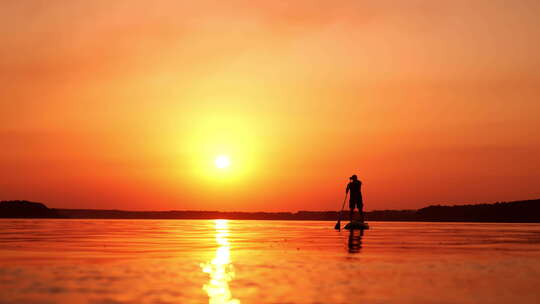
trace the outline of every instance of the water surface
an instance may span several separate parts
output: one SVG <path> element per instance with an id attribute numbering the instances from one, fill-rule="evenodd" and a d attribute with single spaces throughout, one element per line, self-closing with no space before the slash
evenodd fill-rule
<path id="1" fill-rule="evenodd" d="M 232 303 L 529 303 L 540 303 L 540 224 L 421 223 L 371 222 L 371 229 L 363 232 L 334 231 L 333 222 L 311 221 L 163 220 L 12 220 L 2 219 L 0 225 L 0 303 Z"/>

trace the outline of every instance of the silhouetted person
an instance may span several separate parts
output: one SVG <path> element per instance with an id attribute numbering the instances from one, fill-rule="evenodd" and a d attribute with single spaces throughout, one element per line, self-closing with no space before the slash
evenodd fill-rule
<path id="1" fill-rule="evenodd" d="M 364 233 L 364 229 L 350 229 L 348 243 L 348 249 L 349 253 L 359 253 L 362 247 L 362 238 Z"/>
<path id="2" fill-rule="evenodd" d="M 356 206 L 359 210 L 360 216 L 360 221 L 364 223 L 363 204 L 363 200 L 362 196 L 361 191 L 362 182 L 358 180 L 357 175 L 352 175 L 346 189 L 346 193 L 350 193 L 349 199 L 350 215 L 350 219 L 351 223 L 353 220 L 354 210 Z"/>

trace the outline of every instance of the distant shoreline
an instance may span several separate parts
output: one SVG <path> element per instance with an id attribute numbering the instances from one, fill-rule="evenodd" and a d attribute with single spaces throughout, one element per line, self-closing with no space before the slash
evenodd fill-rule
<path id="1" fill-rule="evenodd" d="M 209 211 L 133 211 L 89 209 L 62 209 L 48 208 L 44 204 L 25 201 L 1 201 L 0 206 L 0 218 L 53 218 L 76 219 L 225 219 L 248 220 L 311 220 L 334 221 L 338 218 L 338 211 L 309 211 L 287 212 L 231 212 Z M 483 222 L 532 223 L 540 223 L 540 199 L 508 202 L 501 202 L 489 204 L 456 205 L 452 206 L 434 205 L 416 210 L 377 210 L 365 212 L 366 220 L 371 221 L 397 221 L 446 222 Z M 343 219 L 348 218 L 348 212 L 343 212 Z"/>

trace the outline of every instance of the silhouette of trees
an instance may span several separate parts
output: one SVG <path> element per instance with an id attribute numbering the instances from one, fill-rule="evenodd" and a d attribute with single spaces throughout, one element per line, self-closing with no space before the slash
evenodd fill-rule
<path id="1" fill-rule="evenodd" d="M 0 217 L 7 218 L 59 218 L 118 219 L 236 219 L 259 220 L 321 220 L 336 221 L 339 212 L 333 211 L 300 211 L 295 213 L 287 212 L 230 212 L 208 211 L 133 211 L 111 210 L 81 209 L 49 209 L 44 204 L 26 201 L 0 201 Z M 472 222 L 540 222 L 540 199 L 510 202 L 499 202 L 492 204 L 477 204 L 448 206 L 440 205 L 433 205 L 417 210 L 384 210 L 365 212 L 365 216 L 368 221 L 449 221 Z"/>

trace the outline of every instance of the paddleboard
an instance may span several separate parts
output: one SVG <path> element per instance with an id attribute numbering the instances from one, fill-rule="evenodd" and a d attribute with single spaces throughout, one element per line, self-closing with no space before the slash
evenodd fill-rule
<path id="1" fill-rule="evenodd" d="M 368 223 L 364 222 L 360 222 L 354 221 L 345 225 L 344 229 L 351 230 L 352 230 L 359 229 L 357 230 L 364 229 L 369 229 L 369 227 Z"/>

